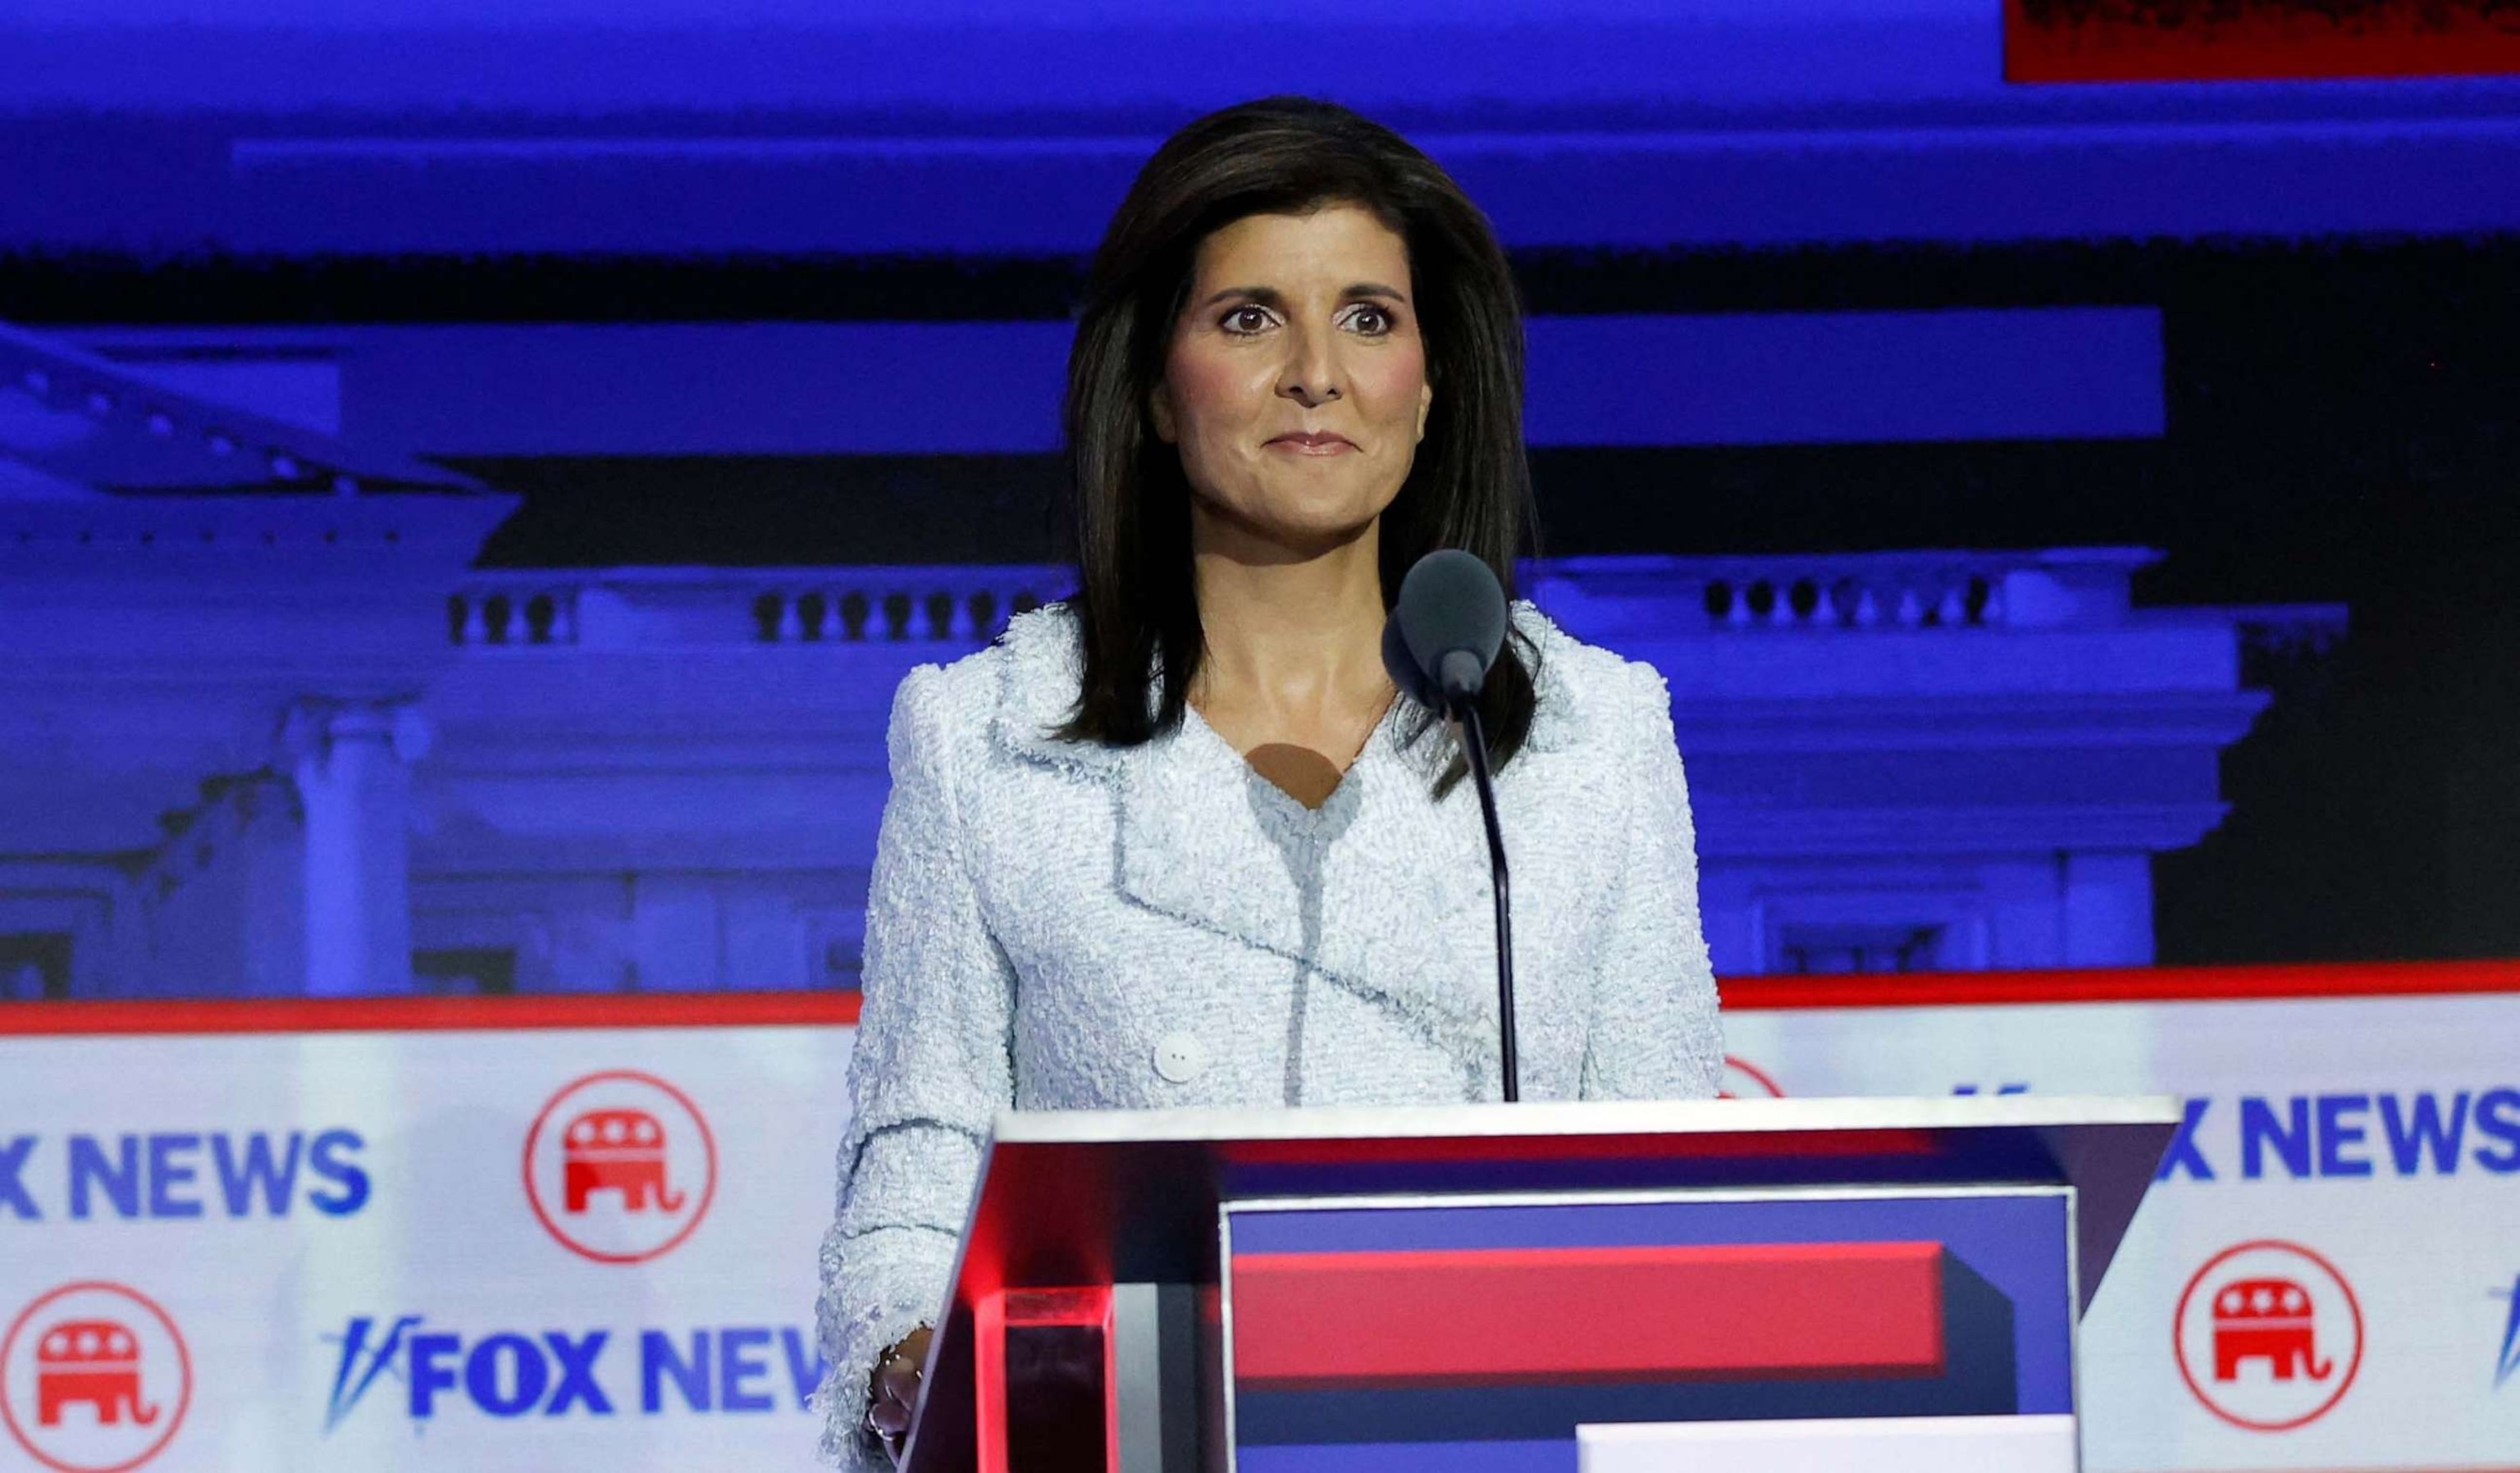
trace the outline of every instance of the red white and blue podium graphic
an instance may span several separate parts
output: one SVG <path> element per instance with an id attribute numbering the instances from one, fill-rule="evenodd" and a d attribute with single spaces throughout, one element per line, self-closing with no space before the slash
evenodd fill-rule
<path id="1" fill-rule="evenodd" d="M 2073 1397 L 2069 1196 L 2061 1190 L 1823 1196 L 1753 1201 L 1702 1195 L 1627 1201 L 1313 1207 L 1247 1204 L 1229 1209 L 1233 1430 L 1243 1473 L 1344 1473 L 1372 1468 L 1530 1473 L 1593 1465 L 1596 1430 L 1776 1421 L 1843 1424 L 1878 1419 L 2038 1421 L 2071 1468 Z"/>

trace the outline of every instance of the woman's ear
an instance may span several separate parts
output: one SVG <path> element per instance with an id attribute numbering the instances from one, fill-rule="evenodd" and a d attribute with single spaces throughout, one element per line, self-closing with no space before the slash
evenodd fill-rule
<path id="1" fill-rule="evenodd" d="M 1417 420 L 1416 439 L 1421 442 L 1424 436 L 1434 395 L 1433 385 L 1431 379 L 1421 384 L 1420 399 Z"/>
<path id="2" fill-rule="evenodd" d="M 1150 418 L 1157 436 L 1163 443 L 1175 445 L 1177 428 L 1168 381 L 1158 380 L 1149 397 Z"/>

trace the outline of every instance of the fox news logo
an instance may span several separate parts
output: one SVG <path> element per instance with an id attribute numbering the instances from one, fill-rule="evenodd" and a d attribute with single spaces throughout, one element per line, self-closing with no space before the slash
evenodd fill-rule
<path id="1" fill-rule="evenodd" d="M 2507 1307 L 2496 1367 L 2494 1385 L 2498 1391 L 2520 1371 L 2520 1276 L 2516 1276 L 2510 1288 L 2495 1291 L 2496 1296 L 2503 1300 Z"/>
<path id="2" fill-rule="evenodd" d="M 0 1222 L 288 1218 L 302 1208 L 333 1219 L 357 1215 L 372 1197 L 372 1178 L 359 1159 L 367 1142 L 348 1128 L 312 1132 L 171 1132 L 109 1135 L 73 1133 L 55 1139 L 33 1135 L 0 1138 Z"/>
<path id="3" fill-rule="evenodd" d="M 796 1326 L 742 1325 L 686 1329 L 499 1330 L 477 1336 L 430 1326 L 425 1316 L 414 1315 L 352 1317 L 338 1340 L 339 1354 L 327 1404 L 325 1432 L 336 1431 L 387 1376 L 400 1383 L 399 1399 L 415 1427 L 457 1412 L 500 1420 L 528 1416 L 605 1418 L 622 1415 L 766 1413 L 788 1407 L 801 1411 L 828 1368 L 810 1332 Z"/>
<path id="4" fill-rule="evenodd" d="M 2156 1180 L 2205 1183 L 2222 1181 L 2394 1179 L 2520 1176 L 2520 1086 L 2482 1089 L 2392 1091 L 2187 1099 L 2182 1124 L 2156 1174 Z"/>

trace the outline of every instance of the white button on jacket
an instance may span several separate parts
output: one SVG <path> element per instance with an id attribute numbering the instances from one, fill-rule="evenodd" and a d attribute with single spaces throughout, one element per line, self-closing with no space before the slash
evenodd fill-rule
<path id="1" fill-rule="evenodd" d="M 1207 1060 L 1204 1047 L 1194 1035 L 1185 1032 L 1176 1032 L 1165 1036 L 1156 1046 L 1154 1052 L 1154 1069 L 1164 1079 L 1174 1084 L 1186 1084 L 1197 1078 L 1205 1069 Z"/>
<path id="2" fill-rule="evenodd" d="M 995 647 L 946 667 L 915 670 L 896 695 L 889 736 L 892 780 L 870 894 L 862 1010 L 835 1218 L 821 1253 L 827 1457 L 871 1471 L 881 1459 L 857 1434 L 874 1358 L 939 1309 L 987 1134 L 998 1109 L 1418 1104 L 1500 1097 L 1492 910 L 1482 821 L 1467 781 L 1433 798 L 1452 739 L 1396 708 L 1320 809 L 1310 811 L 1266 781 L 1192 712 L 1178 730 L 1133 749 L 1066 741 L 1052 735 L 1075 701 L 1080 661 L 1072 619 L 1057 606 L 1018 617 Z M 1716 995 L 1700 928 L 1692 826 L 1663 681 L 1651 670 L 1571 639 L 1526 604 L 1514 614 L 1539 699 L 1527 743 L 1497 778 L 1513 888 L 1523 1097 L 1711 1097 L 1723 1068 Z"/>

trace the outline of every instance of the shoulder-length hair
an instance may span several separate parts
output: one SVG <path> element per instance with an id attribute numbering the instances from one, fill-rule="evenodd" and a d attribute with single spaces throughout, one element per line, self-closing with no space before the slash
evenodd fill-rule
<path id="1" fill-rule="evenodd" d="M 1535 519 L 1521 427 L 1525 353 L 1521 310 L 1506 257 L 1486 217 L 1437 164 L 1396 133 L 1340 106 L 1299 98 L 1268 98 L 1207 114 L 1173 134 L 1142 168 L 1094 256 L 1069 363 L 1064 411 L 1072 529 L 1082 587 L 1070 603 L 1081 625 L 1083 667 L 1078 699 L 1061 736 L 1134 746 L 1179 727 L 1206 649 L 1192 580 L 1191 495 L 1177 450 L 1154 433 L 1151 403 L 1204 239 L 1246 216 L 1353 204 L 1374 213 L 1405 242 L 1433 395 L 1425 431 L 1405 483 L 1380 520 L 1378 560 L 1386 609 L 1407 570 L 1428 551 L 1457 547 L 1482 558 L 1511 596 L 1515 558 L 1530 547 Z M 1491 672 L 1481 702 L 1482 722 L 1500 766 L 1523 744 L 1534 715 L 1533 648 L 1515 633 Z M 1461 775 L 1458 758 L 1436 788 L 1446 792 Z M 1407 734 L 1414 742 L 1432 723 L 1423 716 Z"/>

